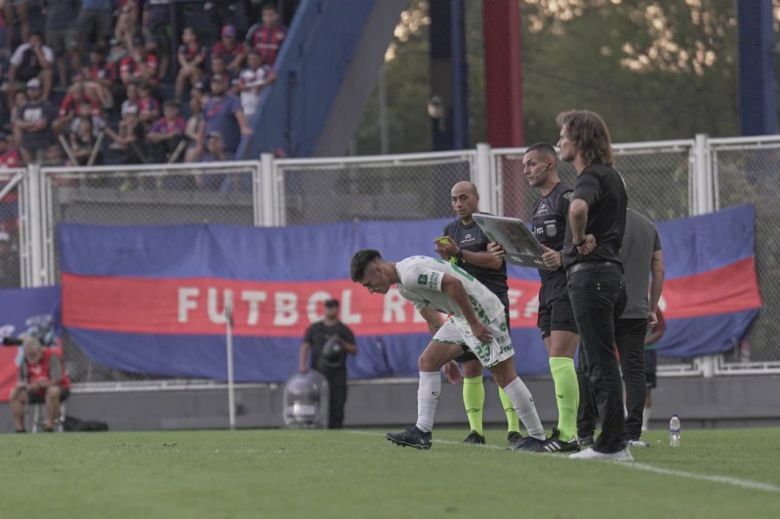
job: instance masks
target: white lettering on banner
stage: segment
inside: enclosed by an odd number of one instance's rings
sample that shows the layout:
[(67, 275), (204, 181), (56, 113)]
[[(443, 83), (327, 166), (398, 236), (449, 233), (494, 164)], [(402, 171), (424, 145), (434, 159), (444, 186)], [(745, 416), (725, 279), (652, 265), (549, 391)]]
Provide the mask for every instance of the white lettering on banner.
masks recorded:
[(249, 305), (249, 309), (247, 317), (247, 325), (257, 325), (259, 322), (260, 314), (259, 303), (267, 301), (267, 294), (265, 291), (245, 290), (241, 292), (241, 300), (247, 302)]
[(384, 297), (384, 307), (383, 311), (382, 322), (387, 324), (389, 323), (396, 322), (401, 323), (406, 322), (406, 301), (397, 289), (391, 287)]
[(207, 292), (207, 306), (208, 316), (211, 322), (217, 324), (223, 324), (226, 322), (226, 318), (223, 307), (220, 311), (219, 307), (221, 304), (224, 308), (224, 294), (227, 294), (229, 299), (233, 301), (233, 291), (229, 289), (224, 290), (223, 296), (219, 298), (219, 290), (216, 288), (209, 288)]
[(345, 324), (359, 324), (362, 320), (362, 315), (357, 313), (351, 313), (351, 303), (352, 289), (345, 289), (342, 291), (341, 308), (341, 321)]
[(290, 292), (277, 292), (275, 295), (275, 314), (273, 324), (275, 326), (294, 326), (298, 320), (299, 316), (297, 308), (297, 294)]
[(509, 289), (507, 294), (509, 305), (509, 315), (510, 321), (517, 319), (520, 316), (516, 308), (518, 301), (522, 294), (522, 290), (513, 289)]
[(307, 313), (309, 322), (313, 323), (320, 320), (324, 318), (324, 314), (318, 314), (316, 310), (317, 310), (317, 302), (323, 302), (331, 298), (330, 294), (326, 292), (322, 291), (315, 292), (309, 297), (307, 305)]
[(178, 322), (183, 323), (188, 322), (188, 311), (196, 309), (198, 305), (196, 299), (199, 295), (199, 289), (194, 287), (180, 287), (178, 291)]
[(533, 315), (538, 314), (539, 304), (538, 292), (535, 296), (530, 299), (526, 305), (525, 310), (523, 315), (526, 319)]

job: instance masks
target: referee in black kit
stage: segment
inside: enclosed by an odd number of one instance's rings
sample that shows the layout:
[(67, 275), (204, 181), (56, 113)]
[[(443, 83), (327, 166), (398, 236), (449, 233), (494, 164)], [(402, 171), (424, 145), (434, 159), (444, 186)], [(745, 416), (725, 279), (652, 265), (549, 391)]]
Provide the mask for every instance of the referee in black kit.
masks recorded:
[(583, 459), (610, 459), (618, 461), (633, 461), (625, 440), (623, 390), (615, 350), (615, 325), (626, 304), (627, 296), (619, 254), (625, 229), (627, 197), (623, 180), (612, 166), (612, 155), (609, 132), (602, 118), (593, 112), (583, 111), (570, 111), (559, 114), (556, 121), (560, 129), (559, 149), (561, 159), (572, 163), (577, 173), (577, 179), (570, 207), (562, 257), (568, 280), (567, 286), (587, 365), (587, 371), (602, 428), (602, 432), (592, 446), (569, 457)]

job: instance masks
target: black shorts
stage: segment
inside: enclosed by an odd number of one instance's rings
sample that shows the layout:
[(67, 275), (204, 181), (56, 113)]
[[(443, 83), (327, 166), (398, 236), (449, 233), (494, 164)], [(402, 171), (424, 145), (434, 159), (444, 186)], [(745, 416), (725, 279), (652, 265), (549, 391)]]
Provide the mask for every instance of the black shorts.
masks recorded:
[(539, 301), (537, 325), (541, 331), (543, 339), (550, 336), (551, 331), (566, 331), (574, 333), (578, 332), (569, 297), (565, 272), (561, 271), (542, 281), (539, 296)]
[[(478, 361), (477, 356), (473, 353), (464, 345), (463, 348), (464, 352), (454, 360), (459, 363), (464, 363), (470, 361)], [(498, 296), (500, 300), (504, 306), (505, 310), (505, 314), (508, 331), (511, 333), (511, 330), (509, 314), (509, 303), (507, 294), (503, 294)]]
[[(34, 405), (35, 404), (45, 404), (45, 395), (28, 391), (27, 396), (28, 400), (28, 404)], [(70, 393), (70, 389), (65, 389), (61, 391), (60, 398), (60, 402), (65, 402), (68, 398)]]
[(652, 389), (657, 387), (656, 369), (657, 363), (657, 353), (655, 349), (645, 349), (644, 352), (646, 387), (648, 389)]

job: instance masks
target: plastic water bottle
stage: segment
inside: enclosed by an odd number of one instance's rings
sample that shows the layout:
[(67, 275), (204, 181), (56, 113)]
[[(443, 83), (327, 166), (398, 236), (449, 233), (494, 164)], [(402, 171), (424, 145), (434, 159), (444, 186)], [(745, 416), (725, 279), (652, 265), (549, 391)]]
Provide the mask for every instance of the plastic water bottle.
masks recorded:
[(670, 420), (669, 425), (670, 447), (676, 448), (680, 447), (680, 441), (681, 425), (679, 417), (675, 413)]

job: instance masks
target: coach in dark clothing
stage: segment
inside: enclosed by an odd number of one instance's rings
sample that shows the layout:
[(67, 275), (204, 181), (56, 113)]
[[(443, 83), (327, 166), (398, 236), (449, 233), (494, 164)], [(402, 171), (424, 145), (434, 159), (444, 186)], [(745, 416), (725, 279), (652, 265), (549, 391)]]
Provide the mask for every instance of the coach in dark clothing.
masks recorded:
[[(630, 208), (626, 215), (626, 228), (620, 254), (624, 269), (628, 297), (626, 307), (617, 323), (615, 334), (616, 345), (619, 353), (626, 398), (626, 438), (630, 446), (648, 446), (640, 440), (646, 392), (644, 357), (645, 341), (649, 326), (657, 324), (657, 312), (664, 281), (664, 260), (658, 232), (652, 221)], [(587, 399), (589, 384), (586, 376), (580, 376), (580, 388), (584, 396), (581, 401), (578, 423), (578, 435), (582, 438), (592, 437), (597, 422), (594, 407)], [(585, 365), (581, 357), (581, 368)]]
[(615, 350), (615, 325), (625, 306), (627, 298), (622, 266), (619, 254), (625, 228), (627, 197), (623, 180), (612, 166), (612, 154), (608, 129), (602, 119), (595, 113), (582, 111), (560, 113), (557, 119), (560, 130), (559, 144), (561, 159), (572, 163), (578, 175), (570, 207), (562, 257), (567, 276), (567, 286), (587, 365), (588, 375), (603, 431), (591, 447), (570, 456), (583, 459), (602, 458), (625, 461), (633, 460), (625, 442), (623, 392)]
[[(339, 320), (339, 301), (335, 299), (330, 299), (325, 302), (325, 314), (323, 320), (312, 324), (306, 331), (299, 355), (299, 373), (306, 373), (310, 368), (319, 372), (328, 380), (330, 392), (329, 405), (329, 428), (339, 429), (343, 426), (344, 408), (347, 396), (347, 377), (346, 358), (347, 354), (357, 355), (357, 349), (353, 332)], [(309, 354), (311, 350), (311, 358), (309, 363)]]

